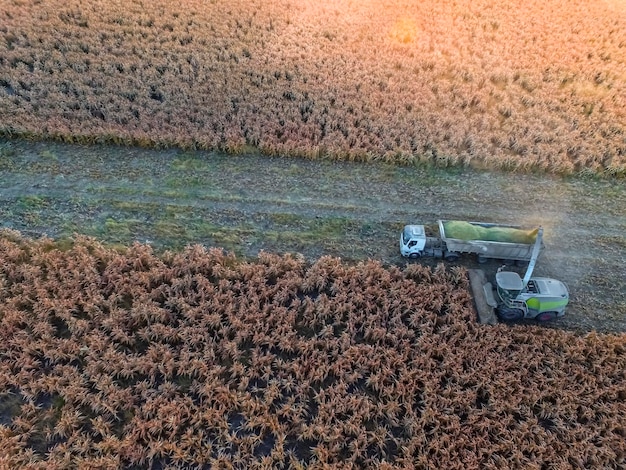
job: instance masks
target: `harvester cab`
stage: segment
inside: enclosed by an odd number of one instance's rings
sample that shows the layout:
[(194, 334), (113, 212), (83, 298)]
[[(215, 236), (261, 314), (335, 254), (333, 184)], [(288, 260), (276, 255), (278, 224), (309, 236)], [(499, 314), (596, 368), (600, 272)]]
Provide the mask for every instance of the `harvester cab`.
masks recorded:
[(526, 273), (523, 279), (516, 273), (499, 269), (496, 275), (496, 291), (499, 299), (496, 310), (497, 314), (501, 319), (510, 321), (525, 318), (534, 318), (541, 321), (547, 321), (563, 315), (569, 300), (569, 294), (566, 286), (560, 281), (553, 279), (540, 277), (536, 278), (531, 278), (540, 250), (540, 245), (544, 229), (540, 228), (538, 232), (533, 251)]

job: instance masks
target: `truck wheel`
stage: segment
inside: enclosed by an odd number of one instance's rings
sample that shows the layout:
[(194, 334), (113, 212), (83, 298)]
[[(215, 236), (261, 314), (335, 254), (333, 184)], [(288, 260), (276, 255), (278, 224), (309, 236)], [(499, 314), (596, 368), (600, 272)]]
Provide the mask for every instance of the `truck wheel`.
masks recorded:
[(417, 259), (421, 257), (421, 254), (419, 253), (412, 253), (408, 256), (412, 259)]
[(539, 314), (535, 317), (538, 321), (543, 322), (549, 321), (553, 320), (557, 318), (557, 313), (552, 311), (546, 311), (548, 312), (543, 312)]
[(522, 310), (518, 309), (502, 306), (497, 308), (496, 312), (499, 318), (504, 321), (513, 321), (522, 319), (524, 315)]
[(479, 264), (483, 264), (487, 262), (488, 260), (488, 258), (482, 255), (477, 255), (477, 260)]
[(451, 252), (446, 252), (444, 256), (444, 259), (449, 262), (453, 262), (458, 261), (460, 257), (457, 253)]

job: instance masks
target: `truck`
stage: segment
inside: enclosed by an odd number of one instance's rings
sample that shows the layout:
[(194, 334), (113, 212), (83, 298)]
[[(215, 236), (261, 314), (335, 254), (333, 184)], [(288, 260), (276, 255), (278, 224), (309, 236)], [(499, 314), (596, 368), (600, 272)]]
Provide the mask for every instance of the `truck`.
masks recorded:
[[(476, 254), (479, 263), (483, 263), (490, 259), (496, 259), (515, 262), (520, 265), (526, 265), (530, 260), (538, 228), (482, 222), (476, 222), (437, 220), (439, 236), (432, 237), (426, 235), (425, 225), (405, 225), (400, 237), (400, 251), (403, 256), (411, 258), (417, 258), (425, 256), (443, 258), (450, 261), (458, 259), (463, 253)], [(540, 250), (544, 248), (543, 241), (540, 241)]]
[[(469, 269), (470, 284), (481, 322), (493, 324), (496, 317), (503, 321), (512, 321), (531, 318), (543, 322), (563, 316), (569, 300), (569, 293), (566, 285), (558, 280), (545, 277), (531, 277), (537, 261), (544, 247), (542, 226), (527, 231), (516, 226), (468, 222), (456, 224), (456, 229), (463, 228), (468, 224), (475, 227), (490, 229), (496, 227), (507, 229), (491, 235), (482, 230), (461, 230), (462, 239), (446, 237), (446, 229), (454, 226), (438, 220), (440, 238), (426, 237), (423, 225), (405, 225), (400, 238), (400, 248), (403, 256), (416, 257), (426, 255), (443, 257), (445, 259), (455, 259), (462, 253), (475, 253), (486, 258), (497, 258), (524, 262), (527, 266), (526, 273), (522, 279), (518, 273), (500, 267), (495, 275), (495, 284), (486, 281), (484, 270)], [(477, 236), (477, 239), (469, 239), (468, 235)]]

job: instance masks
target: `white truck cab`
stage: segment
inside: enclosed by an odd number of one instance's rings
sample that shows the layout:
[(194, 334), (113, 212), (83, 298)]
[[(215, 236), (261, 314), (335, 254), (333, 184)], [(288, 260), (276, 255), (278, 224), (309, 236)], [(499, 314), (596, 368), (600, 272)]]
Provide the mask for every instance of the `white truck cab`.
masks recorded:
[(406, 257), (416, 258), (420, 257), (424, 254), (424, 250), (426, 246), (426, 237), (424, 225), (406, 225), (400, 236), (400, 250), (402, 255)]

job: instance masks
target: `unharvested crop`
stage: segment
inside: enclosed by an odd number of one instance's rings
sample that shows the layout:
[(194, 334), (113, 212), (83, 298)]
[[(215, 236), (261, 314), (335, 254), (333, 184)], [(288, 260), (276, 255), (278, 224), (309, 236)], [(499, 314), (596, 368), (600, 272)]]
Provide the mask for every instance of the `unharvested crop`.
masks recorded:
[(226, 149), (235, 153), (255, 149), (271, 154), (401, 162), (429, 161), (441, 165), (458, 164), (567, 173), (585, 171), (623, 175), (626, 171), (625, 117), (626, 101), (626, 8), (623, 2), (598, 0), (462, 1), (453, 2), (425, 1), (355, 2), (351, 0), (183, 1), (32, 0), (3, 2), (0, 20), (0, 134), (58, 138), (66, 141), (123, 143), (150, 146), (173, 146)]
[(81, 237), (69, 242), (23, 239), (17, 232), (3, 231), (0, 242), (0, 463), (11, 468), (113, 468), (138, 466), (196, 468), (364, 467), (375, 468), (616, 468), (626, 462), (626, 335), (581, 335), (529, 326), (480, 326), (476, 322), (464, 269), (410, 265), (402, 269), (370, 261), (349, 265), (336, 258), (322, 257), (311, 265), (299, 256), (262, 254), (248, 263), (217, 249), (192, 246), (181, 252), (155, 255), (148, 245), (135, 244), (122, 252), (107, 248), (92, 239)]

